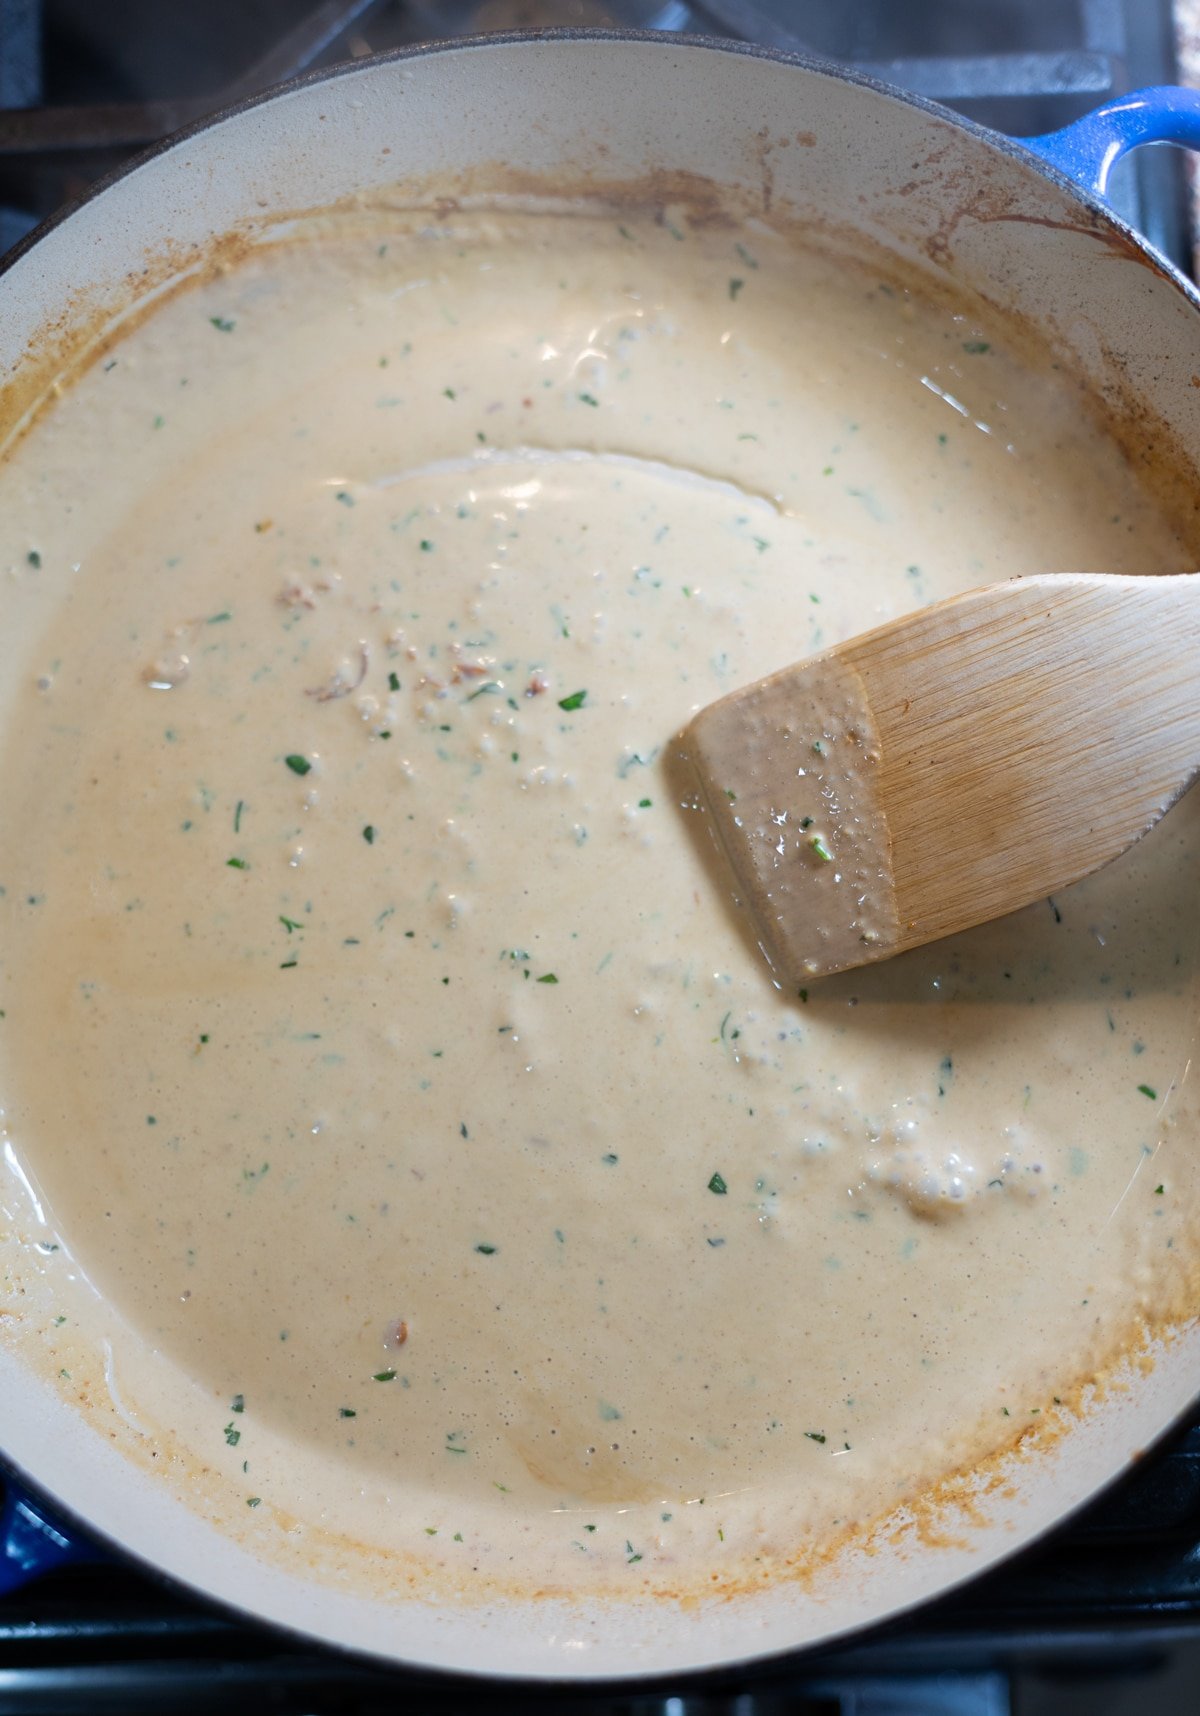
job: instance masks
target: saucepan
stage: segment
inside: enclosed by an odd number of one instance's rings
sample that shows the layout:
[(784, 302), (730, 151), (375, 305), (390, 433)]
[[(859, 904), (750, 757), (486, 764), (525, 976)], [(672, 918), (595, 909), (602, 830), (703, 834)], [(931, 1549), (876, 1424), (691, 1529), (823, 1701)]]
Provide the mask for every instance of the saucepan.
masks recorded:
[[(1023, 319), (1069, 358), (1098, 409), (1109, 412), (1132, 458), (1168, 442), (1191, 470), (1200, 470), (1200, 301), (1194, 288), (1107, 208), (1103, 196), (1113, 162), (1135, 143), (1200, 143), (1200, 98), (1182, 90), (1149, 90), (1113, 103), (1056, 136), (1015, 144), (928, 103), (817, 62), (728, 44), (648, 35), (567, 33), (483, 39), (367, 60), (295, 83), (178, 135), (36, 234), (8, 259), (0, 285), (0, 367), (8, 429), (103, 330), (195, 266), (232, 232), (242, 241), (285, 216), (413, 180), (450, 198), (501, 188), (584, 191), (651, 183), (684, 200), (712, 187), (769, 220), (778, 215), (854, 235)], [(819, 1580), (787, 1580), (689, 1605), (649, 1596), (583, 1604), (557, 1594), (442, 1603), (411, 1586), (357, 1588), (352, 1568), (335, 1584), (301, 1564), (270, 1565), (211, 1525), (170, 1460), (127, 1459), (120, 1422), (103, 1401), (70, 1399), (0, 1333), (0, 1443), (15, 1477), (96, 1535), (188, 1587), (256, 1618), (391, 1661), (511, 1676), (595, 1678), (666, 1673), (744, 1661), (833, 1639), (928, 1600), (1018, 1550), (1107, 1485), (1191, 1406), (1200, 1380), (1200, 1322), (1192, 1321), (1052, 1444), (1018, 1452), (949, 1530), (900, 1529), (863, 1551), (832, 1559)], [(25, 1503), (10, 1516), (9, 1569), (34, 1567), (54, 1552), (56, 1533)], [(0, 1250), (8, 1260), (29, 1232), (15, 1154), (9, 1151), (1, 1191)], [(0, 1328), (20, 1322), (21, 1300), (9, 1297)]]

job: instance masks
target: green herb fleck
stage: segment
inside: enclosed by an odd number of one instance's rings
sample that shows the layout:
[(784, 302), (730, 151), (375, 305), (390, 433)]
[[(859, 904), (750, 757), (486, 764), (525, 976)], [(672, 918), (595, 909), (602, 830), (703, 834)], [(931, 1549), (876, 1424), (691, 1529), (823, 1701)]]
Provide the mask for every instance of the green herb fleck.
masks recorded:
[(1142, 1083), (1137, 1086), (1139, 1092), (1152, 1100), (1157, 1100), (1157, 1093), (1155, 1089), (1147, 1084)]
[(1165, 1188), (1163, 1183), (1160, 1183), (1155, 1189), (1155, 1195), (1163, 1195)]
[(42, 562), (42, 557), (39, 551), (35, 549), (28, 550), (26, 558), (30, 567), (36, 570), (41, 568)]
[(475, 1245), (474, 1250), (481, 1255), (490, 1256), (495, 1254), (497, 1250), (497, 1246), (487, 1243), (479, 1243)]
[(241, 1432), (235, 1427), (231, 1421), (225, 1428), (224, 1433), (227, 1444), (231, 1446), (235, 1446), (240, 1442), (241, 1436)]
[(558, 707), (566, 712), (573, 712), (578, 710), (584, 705), (587, 695), (586, 689), (572, 693), (559, 701)]
[(963, 350), (969, 354), (978, 355), (986, 353), (990, 350), (990, 343), (981, 339), (973, 339), (962, 342)]
[(385, 1383), (394, 1380), (397, 1374), (395, 1369), (387, 1369), (373, 1374), (373, 1380), (379, 1383)]
[(239, 800), (237, 803), (233, 823), (233, 829), (235, 833), (239, 833), (240, 829), (241, 819), (244, 808), (244, 801)]
[(557, 985), (559, 981), (555, 973), (548, 973), (539, 977), (536, 981), (541, 984)]
[(389, 671), (388, 678), (389, 689), (394, 692), (400, 691), (401, 687), (401, 683), (398, 676), (394, 671)]
[(349, 1419), (357, 1417), (356, 1409), (341, 1407), (339, 1410), (339, 1416), (343, 1419)]
[(229, 333), (233, 331), (236, 325), (235, 320), (222, 317), (218, 315), (209, 318), (211, 325), (219, 331), (225, 333)]
[(824, 1433), (809, 1431), (805, 1431), (804, 1436), (808, 1439), (810, 1439), (819, 1444), (824, 1445), (827, 1439)]
[(720, 1172), (714, 1172), (707, 1184), (707, 1189), (711, 1192), (718, 1195), (725, 1195), (728, 1189), (727, 1184)]
[(820, 834), (816, 834), (809, 837), (808, 845), (821, 862), (832, 862), (832, 855)]
[(251, 1508), (256, 1508), (261, 1505), (261, 1498), (257, 1496), (247, 1498), (246, 1505)]
[(302, 755), (293, 753), (285, 757), (286, 766), (297, 775), (303, 777), (311, 770), (312, 764)]
[(365, 841), (369, 844), (374, 844), (376, 829), (371, 825), (365, 825), (362, 831), (362, 835)]
[(231, 867), (240, 870), (248, 870), (249, 866), (246, 860), (236, 857), (231, 857), (226, 862), (227, 867)]
[(592, 407), (598, 407), (599, 403), (598, 399), (590, 393), (581, 391), (578, 395), (580, 402)]
[(243, 1413), (245, 1405), (244, 1397), (241, 1393), (234, 1395), (231, 1405), (231, 1410), (235, 1413)]

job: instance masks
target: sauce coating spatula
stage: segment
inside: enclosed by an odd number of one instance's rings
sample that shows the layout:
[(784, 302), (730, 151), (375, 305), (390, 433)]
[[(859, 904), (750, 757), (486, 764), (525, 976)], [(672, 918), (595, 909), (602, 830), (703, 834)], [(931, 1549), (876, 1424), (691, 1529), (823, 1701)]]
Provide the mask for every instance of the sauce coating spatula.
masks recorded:
[(1200, 767), (1200, 574), (1149, 576), (1066, 574), (1015, 579), (934, 604), (740, 690), (701, 710), (681, 737), (741, 892), (780, 976), (798, 981), (875, 961), (1010, 912), (1079, 879), (1115, 858), (1148, 831), (1188, 787)]

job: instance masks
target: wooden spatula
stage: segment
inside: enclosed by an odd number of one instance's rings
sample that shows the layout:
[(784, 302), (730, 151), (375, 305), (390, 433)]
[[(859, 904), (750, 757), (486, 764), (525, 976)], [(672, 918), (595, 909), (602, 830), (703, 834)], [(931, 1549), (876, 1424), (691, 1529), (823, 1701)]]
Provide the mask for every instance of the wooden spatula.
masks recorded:
[(740, 890), (781, 979), (798, 981), (875, 961), (1010, 912), (1083, 877), (1122, 853), (1160, 819), (1200, 770), (1200, 574), (1161, 576), (1067, 574), (1016, 579), (928, 607), (725, 697), (696, 715), (682, 738)]

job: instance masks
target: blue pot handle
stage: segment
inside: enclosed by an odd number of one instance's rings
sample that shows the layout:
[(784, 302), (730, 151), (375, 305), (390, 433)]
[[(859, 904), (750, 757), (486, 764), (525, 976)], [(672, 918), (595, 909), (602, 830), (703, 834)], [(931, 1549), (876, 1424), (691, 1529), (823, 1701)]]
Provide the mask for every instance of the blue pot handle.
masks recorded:
[(9, 1480), (6, 1484), (3, 1506), (0, 1510), (0, 1595), (16, 1590), (35, 1578), (73, 1562), (104, 1560), (103, 1552), (90, 1542), (57, 1523)]
[(1165, 142), (1200, 149), (1200, 91), (1171, 86), (1156, 86), (1135, 91), (1111, 101), (1062, 130), (1021, 140), (1027, 148), (1090, 192), (1105, 198), (1110, 173), (1117, 161), (1131, 149), (1144, 144)]

